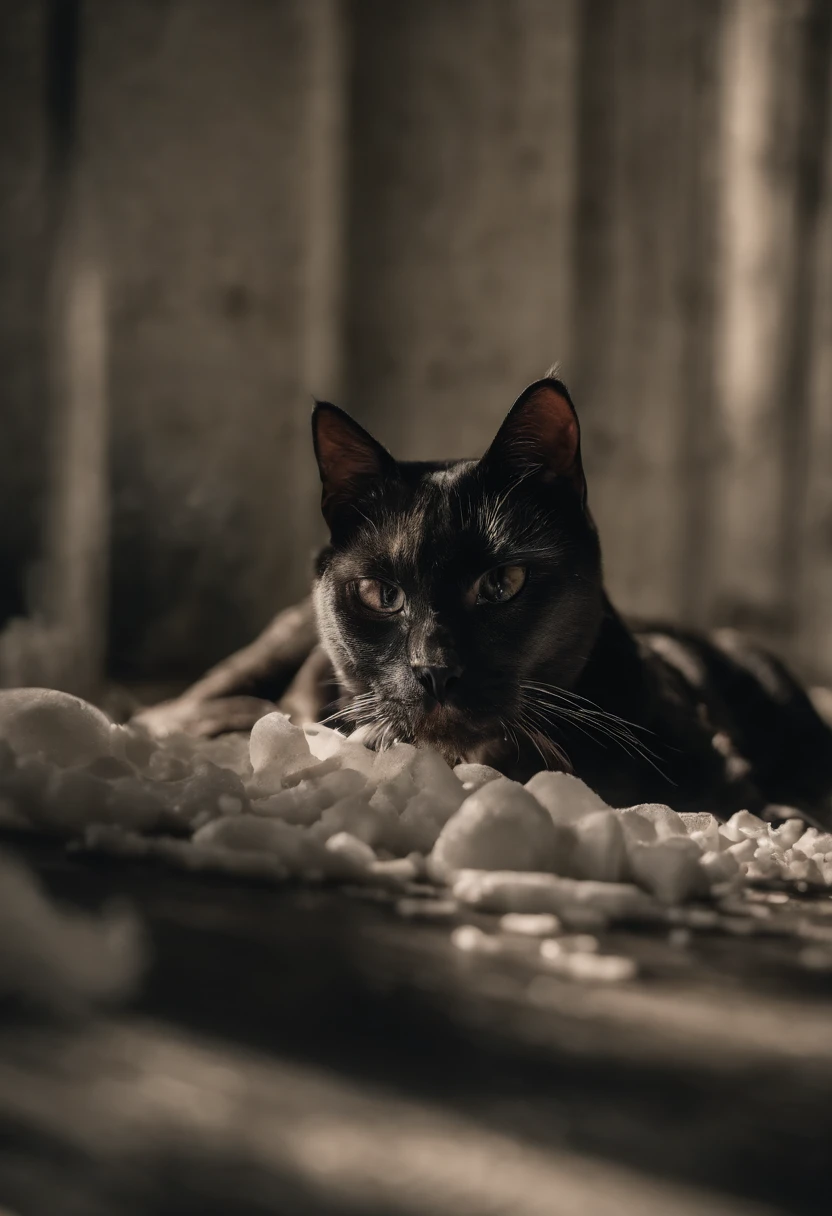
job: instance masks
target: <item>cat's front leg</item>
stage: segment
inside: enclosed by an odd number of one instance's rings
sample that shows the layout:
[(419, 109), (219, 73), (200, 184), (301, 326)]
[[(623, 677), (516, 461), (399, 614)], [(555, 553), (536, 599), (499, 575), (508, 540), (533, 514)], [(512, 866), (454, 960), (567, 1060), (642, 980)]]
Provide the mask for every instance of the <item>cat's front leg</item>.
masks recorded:
[(178, 697), (140, 711), (131, 720), (157, 736), (181, 732), (197, 736), (211, 736), (232, 731), (249, 730), (260, 717), (276, 708), (276, 702), (319, 642), (311, 600), (307, 598), (279, 613), (252, 643), (220, 662)]

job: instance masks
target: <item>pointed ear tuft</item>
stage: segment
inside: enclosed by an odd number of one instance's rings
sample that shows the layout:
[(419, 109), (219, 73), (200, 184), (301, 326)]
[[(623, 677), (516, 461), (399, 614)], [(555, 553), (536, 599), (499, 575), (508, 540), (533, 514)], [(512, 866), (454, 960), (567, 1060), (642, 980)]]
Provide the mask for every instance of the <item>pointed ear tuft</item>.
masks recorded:
[(396, 464), (392, 455), (342, 409), (327, 402), (316, 402), (312, 418), (313, 441), (322, 484), (322, 512), (331, 529), (339, 511), (350, 503), (371, 480), (396, 474)]
[(580, 431), (576, 413), (565, 385), (558, 379), (548, 377), (530, 385), (516, 401), (482, 460), (490, 465), (499, 465), (517, 474), (538, 473), (542, 480), (548, 482), (560, 477), (569, 480), (584, 503), (587, 494), (580, 453)]

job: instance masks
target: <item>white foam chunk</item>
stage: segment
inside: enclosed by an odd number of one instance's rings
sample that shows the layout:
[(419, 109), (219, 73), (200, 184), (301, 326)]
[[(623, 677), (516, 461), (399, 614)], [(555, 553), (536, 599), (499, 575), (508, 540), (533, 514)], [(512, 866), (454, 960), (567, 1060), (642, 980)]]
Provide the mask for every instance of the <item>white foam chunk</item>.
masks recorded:
[(626, 809), (641, 816), (650, 822), (654, 827), (657, 837), (678, 836), (687, 836), (687, 829), (679, 814), (666, 805), (649, 803), (641, 804)]
[(317, 723), (308, 723), (302, 727), (311, 755), (320, 760), (324, 760), (339, 754), (343, 748), (346, 741), (344, 736), (337, 731), (323, 724)]
[(502, 913), (552, 913), (571, 925), (588, 922), (585, 913), (594, 914), (601, 923), (606, 919), (649, 920), (662, 919), (662, 910), (653, 898), (634, 885), (573, 880), (545, 873), (491, 872), (468, 870), (458, 874), (453, 883), (454, 898), (481, 910)]
[(60, 766), (84, 765), (98, 758), (111, 755), (113, 742), (112, 723), (101, 711), (77, 697), (59, 691), (34, 688), (21, 688), (0, 691), (0, 736), (18, 757), (42, 756), (53, 764)]
[(574, 775), (562, 772), (542, 771), (533, 776), (526, 784), (526, 788), (546, 809), (556, 823), (564, 825), (573, 824), (586, 815), (597, 811), (609, 809), (608, 805), (587, 785)]
[(438, 874), (450, 874), (461, 869), (537, 871), (555, 868), (557, 857), (558, 836), (550, 816), (523, 786), (505, 777), (485, 785), (470, 795), (442, 829), (432, 852), (432, 864)]
[(348, 857), (358, 865), (368, 867), (376, 861), (376, 855), (373, 849), (363, 841), (348, 832), (338, 832), (326, 841), (326, 848), (332, 852)]
[(637, 976), (637, 965), (633, 959), (621, 956), (600, 954), (593, 951), (567, 950), (556, 948), (544, 953), (544, 947), (558, 947), (559, 943), (543, 942), (541, 949), (541, 955), (547, 969), (565, 978), (584, 982), (607, 983), (619, 983), (629, 981)]
[(268, 714), (258, 720), (252, 729), (249, 744), (250, 761), (255, 775), (271, 772), (279, 778), (280, 772), (290, 772), (308, 765), (314, 760), (304, 730), (292, 724), (288, 716), (277, 711)]
[(646, 843), (634, 842), (629, 850), (629, 859), (635, 879), (662, 902), (668, 904), (682, 902), (690, 898), (706, 894), (708, 889), (707, 875), (700, 865), (702, 854), (698, 845), (685, 836), (674, 835)]
[(521, 936), (538, 937), (548, 937), (560, 931), (561, 923), (558, 917), (550, 913), (504, 913), (500, 919), (500, 928), (502, 932)]
[(767, 832), (768, 826), (764, 821), (746, 810), (735, 813), (721, 828), (720, 832), (728, 841), (737, 842), (749, 838), (757, 837)]
[(591, 812), (583, 817), (574, 825), (575, 845), (571, 860), (571, 869), (566, 872), (577, 878), (618, 883), (629, 877), (629, 870), (625, 836), (619, 814), (611, 810)]
[(682, 813), (679, 817), (691, 838), (697, 841), (703, 851), (714, 851), (719, 850), (720, 846), (719, 822), (714, 815), (707, 813)]
[(193, 839), (194, 846), (202, 847), (206, 846), (255, 854), (271, 853), (289, 873), (310, 877), (323, 876), (354, 878), (366, 868), (365, 864), (358, 865), (353, 858), (342, 852), (328, 850), (325, 845), (300, 828), (277, 819), (245, 814), (213, 820), (195, 833)]
[(373, 807), (366, 796), (359, 794), (340, 800), (324, 811), (319, 822), (312, 827), (311, 834), (317, 838), (325, 840), (341, 832), (348, 832), (374, 849), (384, 849), (397, 855), (408, 850), (408, 837), (394, 812), (386, 812)]
[(336, 769), (302, 780), (293, 786), (263, 798), (255, 799), (252, 804), (252, 809), (259, 814), (276, 816), (290, 823), (301, 824), (310, 824), (318, 820), (324, 810), (342, 799), (350, 797), (365, 789), (367, 783), (365, 777), (357, 771)]
[(470, 793), (491, 781), (501, 778), (503, 774), (488, 765), (476, 763), (460, 763), (454, 767), (453, 772), (457, 779), (461, 782), (466, 793)]
[(459, 950), (468, 953), (497, 953), (501, 949), (499, 939), (474, 925), (460, 925), (455, 928), (451, 935), (451, 942)]
[(727, 851), (714, 850), (705, 852), (700, 859), (700, 864), (706, 875), (709, 884), (716, 885), (734, 880), (740, 872), (739, 862)]
[[(141, 855), (161, 857), (175, 864), (276, 877), (282, 874), (376, 876), (380, 883), (402, 883), (414, 878), (450, 881), (461, 871), (513, 871), (515, 881), (502, 880), (496, 911), (557, 915), (566, 903), (571, 927), (590, 926), (627, 906), (646, 917), (648, 907), (620, 894), (633, 879), (665, 904), (696, 897), (717, 884), (783, 879), (817, 885), (832, 885), (832, 836), (792, 818), (776, 828), (744, 810), (722, 825), (708, 812), (678, 814), (660, 803), (612, 810), (590, 787), (569, 773), (540, 772), (523, 787), (484, 765), (463, 763), (452, 770), (437, 752), (399, 742), (379, 753), (323, 725), (296, 727), (279, 711), (262, 717), (248, 737), (241, 733), (209, 741), (174, 732), (157, 741), (141, 728), (115, 726), (94, 707), (66, 694), (36, 688), (0, 692), (0, 801), (3, 825), (16, 830), (31, 827), (73, 838), (90, 827), (154, 834)], [(612, 903), (586, 893), (591, 884), (604, 886)], [(578, 887), (551, 887), (554, 873)], [(193, 834), (194, 843), (161, 836)], [(533, 890), (516, 881), (531, 874)], [(521, 907), (499, 904), (518, 898)]]

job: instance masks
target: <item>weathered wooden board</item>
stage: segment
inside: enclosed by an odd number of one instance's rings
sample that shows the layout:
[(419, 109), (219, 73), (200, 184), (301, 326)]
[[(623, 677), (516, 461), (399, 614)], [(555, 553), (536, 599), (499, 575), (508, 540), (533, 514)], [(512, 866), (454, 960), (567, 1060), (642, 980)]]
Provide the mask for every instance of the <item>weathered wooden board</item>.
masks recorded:
[[(52, 846), (27, 850), (54, 893), (90, 907), (117, 891), (130, 897), (147, 921), (154, 959), (142, 996), (126, 1017), (76, 1029), (4, 1025), (0, 1043), (0, 1198), (23, 1213), (50, 1210), (50, 1197), (71, 1191), (78, 1216), (107, 1212), (581, 1212), (740, 1211), (746, 1199), (770, 1211), (825, 1212), (832, 1071), (832, 972), (809, 971), (797, 962), (802, 943), (789, 936), (695, 934), (687, 948), (656, 934), (616, 932), (608, 943), (639, 958), (644, 977), (632, 986), (605, 988), (574, 985), (543, 975), (522, 949), (495, 957), (463, 955), (450, 944), (447, 924), (404, 923), (387, 907), (325, 890), (243, 887), (144, 868), (70, 860)], [(802, 907), (801, 916), (830, 932), (830, 903)]]

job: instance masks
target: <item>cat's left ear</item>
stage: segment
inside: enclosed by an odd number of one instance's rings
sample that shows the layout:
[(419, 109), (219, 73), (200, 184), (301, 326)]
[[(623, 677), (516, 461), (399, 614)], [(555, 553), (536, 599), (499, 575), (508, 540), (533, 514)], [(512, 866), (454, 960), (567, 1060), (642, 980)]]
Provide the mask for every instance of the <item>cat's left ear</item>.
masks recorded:
[(516, 401), (482, 460), (483, 465), (504, 468), (508, 475), (537, 475), (546, 483), (559, 478), (567, 480), (579, 495), (582, 504), (586, 503), (586, 485), (580, 456), (580, 431), (577, 415), (565, 385), (557, 379), (546, 378), (530, 385)]
[(322, 513), (331, 530), (338, 514), (361, 494), (373, 480), (396, 475), (398, 466), (390, 453), (344, 411), (328, 402), (316, 402), (312, 419), (313, 441), (322, 484)]

